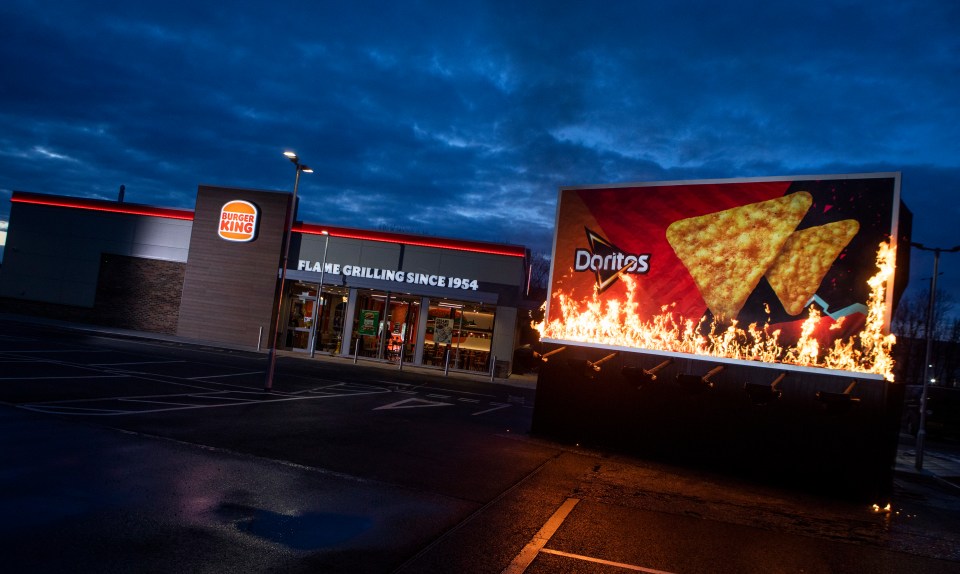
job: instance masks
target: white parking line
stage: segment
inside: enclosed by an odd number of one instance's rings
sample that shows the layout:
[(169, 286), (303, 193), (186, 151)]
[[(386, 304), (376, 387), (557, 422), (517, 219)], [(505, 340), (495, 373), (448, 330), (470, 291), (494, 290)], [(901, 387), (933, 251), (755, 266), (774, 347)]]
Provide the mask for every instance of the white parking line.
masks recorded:
[[(296, 396), (273, 392), (265, 399), (262, 392), (249, 391), (251, 398), (246, 400), (229, 397), (213, 396), (222, 392), (218, 391), (207, 395), (207, 398), (217, 398), (221, 403), (198, 404), (191, 402), (174, 402), (178, 399), (191, 398), (204, 398), (206, 394), (196, 393), (173, 395), (156, 395), (136, 397), (110, 397), (91, 399), (82, 399), (26, 404), (19, 405), (20, 408), (37, 412), (49, 412), (63, 414), (104, 415), (133, 415), (163, 412), (227, 407), (243, 404), (260, 404), (342, 397), (349, 397), (384, 393), (389, 391), (347, 392), (337, 395), (305, 396)], [(83, 403), (96, 403), (101, 404), (110, 401), (117, 403), (150, 403), (175, 406), (144, 410), (123, 410), (106, 407), (89, 407), (71, 406)], [(235, 390), (232, 394), (245, 394)]]
[(20, 405), (19, 408), (36, 412), (59, 414), (80, 414), (84, 415), (93, 414), (97, 415), (110, 414), (126, 414), (130, 411), (118, 410), (114, 410), (90, 407), (76, 407), (64, 405), (55, 405), (51, 407), (36, 408), (32, 405)]
[(51, 353), (110, 353), (115, 351), (107, 350), (85, 349), (52, 349), (50, 350), (24, 350), (8, 351), (8, 353), (15, 354), (28, 354)]
[(651, 574), (676, 574), (671, 572), (607, 560), (545, 548), (548, 542), (564, 522), (580, 499), (568, 498), (555, 512), (507, 567), (500, 574), (522, 574), (533, 562), (539, 553), (549, 554), (623, 569)]
[(503, 570), (501, 574), (521, 574), (526, 570), (546, 544), (559, 528), (580, 499), (568, 498), (555, 512), (507, 567)]
[[(234, 401), (248, 403), (254, 401), (248, 398), (237, 398), (221, 396), (216, 396), (217, 400), (224, 401)], [(209, 395), (198, 395), (190, 394), (192, 395), (185, 395), (192, 398), (197, 398), (202, 399), (212, 397)]]
[[(471, 395), (483, 397), (496, 397), (493, 394), (473, 392), (450, 388), (442, 387), (438, 387), (431, 385), (428, 387), (426, 383), (418, 385), (413, 385), (406, 383), (400, 383), (392, 381), (380, 380), (378, 382), (389, 386), (392, 388), (396, 388), (394, 392), (411, 392), (415, 393), (416, 389), (427, 390), (433, 390), (442, 391), (448, 393), (467, 395)], [(399, 387), (406, 387), (410, 390), (400, 390)]]
[(262, 375), (264, 371), (255, 371), (251, 372), (246, 372), (226, 374), (216, 375), (203, 376), (189, 377), (188, 380), (198, 380), (220, 378), (253, 375)]
[(478, 412), (472, 414), (471, 416), (475, 416), (499, 410), (505, 408), (512, 406), (508, 404), (504, 404), (490, 403), (493, 404), (497, 404), (498, 406)]
[(88, 375), (80, 376), (82, 375), (66, 376), (44, 376), (22, 377), (0, 377), (0, 380), (42, 380), (65, 379), (86, 379), (125, 378), (129, 378), (131, 375), (121, 374), (110, 375), (104, 374), (99, 375)]
[(550, 549), (542, 548), (540, 552), (584, 561), (616, 567), (623, 569), (647, 573), (648, 574), (676, 574), (671, 572), (647, 568), (639, 566), (611, 561), (580, 555)]
[(131, 362), (109, 363), (93, 363), (88, 366), (106, 366), (110, 367), (117, 366), (140, 365), (155, 364), (184, 363), (187, 362), (183, 360), (167, 360), (163, 361), (151, 361)]
[(122, 398), (120, 399), (116, 399), (120, 402), (140, 403), (153, 404), (169, 405), (184, 406), (184, 407), (191, 406), (195, 406), (197, 403), (189, 402), (185, 402), (165, 401), (157, 400), (135, 399), (130, 399)]

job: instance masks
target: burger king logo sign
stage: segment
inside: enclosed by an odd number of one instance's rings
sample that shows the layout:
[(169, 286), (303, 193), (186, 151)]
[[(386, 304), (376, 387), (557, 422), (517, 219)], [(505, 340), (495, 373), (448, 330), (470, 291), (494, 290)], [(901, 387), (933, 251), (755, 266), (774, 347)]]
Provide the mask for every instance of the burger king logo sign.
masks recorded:
[(218, 233), (220, 237), (228, 241), (241, 242), (248, 242), (253, 240), (256, 236), (259, 212), (256, 206), (249, 202), (241, 200), (233, 200), (223, 205), (220, 214)]

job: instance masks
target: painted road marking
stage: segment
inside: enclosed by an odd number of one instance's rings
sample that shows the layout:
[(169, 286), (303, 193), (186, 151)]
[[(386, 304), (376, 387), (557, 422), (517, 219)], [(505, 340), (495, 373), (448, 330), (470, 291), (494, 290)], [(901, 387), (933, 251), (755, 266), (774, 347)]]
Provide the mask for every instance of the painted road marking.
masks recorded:
[(546, 544), (559, 528), (580, 499), (568, 498), (555, 512), (507, 567), (503, 570), (501, 574), (522, 574), (534, 560)]
[[(408, 383), (401, 383), (392, 381), (380, 380), (375, 382), (381, 383), (389, 386), (397, 392), (417, 393), (416, 389), (431, 390), (442, 390), (443, 392), (456, 394), (471, 395), (482, 397), (496, 397), (493, 394), (473, 392), (443, 387), (435, 388), (431, 384), (430, 388), (423, 388), (428, 385), (425, 383), (417, 385), (413, 385)], [(400, 387), (408, 387), (410, 390), (401, 390)]]
[[(129, 397), (109, 397), (90, 399), (82, 399), (17, 405), (22, 409), (38, 412), (100, 416), (145, 414), (183, 410), (191, 410), (235, 406), (245, 404), (260, 404), (342, 397), (348, 397), (384, 393), (389, 391), (375, 390), (363, 392), (355, 391), (342, 393), (338, 395), (300, 396), (274, 392), (267, 395), (261, 392), (252, 391), (215, 391), (208, 393), (194, 393)], [(133, 403), (148, 403), (174, 405), (166, 408), (146, 409), (119, 409), (115, 406)], [(241, 398), (221, 396), (225, 392), (229, 392), (234, 395), (249, 395), (249, 398)], [(218, 402), (198, 404), (188, 400), (192, 398), (199, 400), (214, 400)], [(100, 407), (88, 407), (76, 406), (84, 403), (89, 404), (94, 403), (105, 404)]]
[(220, 378), (253, 375), (263, 375), (263, 371), (254, 371), (252, 372), (246, 372), (225, 374), (193, 377), (189, 377), (188, 380), (198, 380)]
[(21, 377), (0, 377), (0, 380), (42, 380), (65, 379), (95, 379), (118, 378), (128, 378), (132, 375), (120, 374), (102, 374), (98, 375), (83, 375), (61, 376), (43, 376)]
[(109, 414), (129, 414), (130, 411), (122, 410), (113, 410), (89, 407), (76, 407), (65, 405), (53, 405), (49, 408), (39, 409), (32, 408), (28, 405), (21, 405), (18, 407), (28, 410), (50, 414), (100, 415)]
[[(10, 380), (49, 379), (74, 379), (131, 377), (149, 381), (157, 382), (208, 391), (207, 387), (179, 382), (190, 380), (176, 377), (168, 377), (146, 372), (112, 368), (104, 366), (96, 366), (65, 361), (41, 358), (30, 358), (29, 362), (34, 362), (42, 365), (53, 365), (70, 367), (81, 370), (102, 373), (104, 375), (92, 376), (79, 375), (75, 376), (38, 376), (29, 378), (19, 377), (9, 377)], [(232, 386), (221, 383), (210, 382), (222, 386)], [(109, 352), (107, 351), (88, 351), (92, 352)]]
[(538, 532), (505, 569), (500, 574), (522, 574), (533, 562), (540, 553), (549, 554), (623, 569), (651, 574), (676, 574), (671, 572), (581, 555), (545, 548), (546, 545), (564, 522), (580, 499), (568, 498), (555, 512)]
[(6, 351), (7, 354), (18, 355), (23, 354), (27, 355), (37, 353), (112, 353), (113, 351), (97, 349), (32, 349), (34, 350), (10, 351)]
[(156, 364), (183, 363), (187, 361), (181, 360), (165, 360), (161, 361), (151, 361), (129, 362), (107, 363), (93, 363), (88, 366), (107, 366), (109, 367), (118, 366), (139, 365)]
[(549, 549), (542, 548), (540, 552), (589, 562), (611, 566), (623, 569), (647, 573), (648, 574), (676, 574), (671, 572), (611, 561), (580, 555)]
[(372, 409), (373, 410), (405, 409), (412, 408), (430, 407), (451, 406), (453, 405), (450, 403), (434, 401), (428, 401), (424, 399), (410, 398), (412, 399), (406, 399)]
[[(183, 406), (195, 406), (195, 403), (187, 402), (164, 401), (160, 400), (132, 399), (122, 398), (117, 400), (121, 402), (141, 403), (152, 404), (170, 405)], [(187, 398), (191, 398), (188, 395)]]
[(511, 406), (510, 404), (490, 403), (490, 404), (498, 406), (474, 413), (470, 416), (475, 416), (484, 414), (502, 409), (507, 408)]

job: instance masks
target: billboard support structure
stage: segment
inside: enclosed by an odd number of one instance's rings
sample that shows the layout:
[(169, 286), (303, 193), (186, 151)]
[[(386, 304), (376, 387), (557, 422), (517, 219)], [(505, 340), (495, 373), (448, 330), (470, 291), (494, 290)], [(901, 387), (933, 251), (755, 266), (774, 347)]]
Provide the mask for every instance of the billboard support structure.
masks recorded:
[(613, 447), (638, 455), (715, 468), (834, 495), (877, 500), (890, 492), (904, 385), (893, 383), (889, 325), (894, 305), (904, 287), (895, 262), (909, 253), (910, 214), (900, 200), (900, 173), (878, 173), (637, 183), (560, 188), (545, 318), (540, 326), (543, 351), (532, 432), (562, 440)]

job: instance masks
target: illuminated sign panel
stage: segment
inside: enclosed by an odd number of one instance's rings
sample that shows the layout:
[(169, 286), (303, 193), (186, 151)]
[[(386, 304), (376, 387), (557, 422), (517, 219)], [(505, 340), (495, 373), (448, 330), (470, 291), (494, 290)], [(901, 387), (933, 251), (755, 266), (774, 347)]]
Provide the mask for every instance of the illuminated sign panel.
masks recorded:
[(320, 262), (315, 262), (300, 259), (298, 263), (298, 270), (318, 273), (323, 272), (343, 275), (349, 277), (365, 278), (414, 285), (425, 285), (455, 289), (472, 290), (476, 291), (479, 287), (479, 280), (463, 277), (449, 276), (379, 268), (365, 267), (357, 265), (343, 265), (328, 261), (325, 266)]
[(227, 241), (240, 242), (248, 242), (254, 240), (256, 236), (259, 211), (256, 206), (249, 202), (241, 200), (232, 200), (223, 205), (221, 209), (218, 228), (218, 235)]
[[(892, 269), (899, 204), (899, 173), (651, 183), (560, 189), (546, 320), (540, 327), (545, 340), (593, 343), (619, 348), (686, 353), (851, 370), (861, 369), (824, 356), (827, 347), (853, 339), (856, 346), (865, 328), (883, 331), (888, 325), (893, 278)], [(891, 269), (878, 285), (869, 281), (881, 272), (880, 250)], [(882, 296), (872, 313), (881, 317), (871, 323), (871, 297)], [(817, 350), (797, 350), (796, 345), (816, 344)]]

